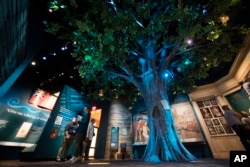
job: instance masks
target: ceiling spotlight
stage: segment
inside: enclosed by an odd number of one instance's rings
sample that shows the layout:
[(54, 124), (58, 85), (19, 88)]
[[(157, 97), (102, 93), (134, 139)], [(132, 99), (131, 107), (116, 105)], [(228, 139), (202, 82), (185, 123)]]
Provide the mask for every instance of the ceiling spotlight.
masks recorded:
[(31, 65), (35, 66), (33, 65), (36, 65), (36, 63), (37, 62), (33, 61), (32, 60)]
[(67, 46), (63, 46), (62, 48), (61, 46), (61, 50), (63, 50), (63, 51), (68, 49), (68, 47)]
[(192, 40), (190, 38), (187, 42), (188, 44), (192, 44)]
[(49, 55), (56, 56), (56, 53), (54, 51), (53, 53), (49, 53)]

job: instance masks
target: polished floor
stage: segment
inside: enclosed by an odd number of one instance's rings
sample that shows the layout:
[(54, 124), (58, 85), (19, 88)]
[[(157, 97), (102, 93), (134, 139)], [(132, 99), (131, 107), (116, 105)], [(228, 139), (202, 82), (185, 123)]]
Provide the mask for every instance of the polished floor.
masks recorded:
[(46, 167), (85, 167), (83, 166), (90, 167), (125, 167), (129, 166), (138, 167), (229, 167), (229, 160), (204, 159), (198, 159), (197, 161), (191, 162), (172, 162), (152, 163), (144, 162), (136, 160), (94, 160), (83, 162), (77, 162), (73, 163), (68, 161), (64, 162), (48, 161), (43, 161), (25, 162), (16, 160), (12, 161), (4, 160), (5, 161), (0, 161), (0, 166), (3, 167)]

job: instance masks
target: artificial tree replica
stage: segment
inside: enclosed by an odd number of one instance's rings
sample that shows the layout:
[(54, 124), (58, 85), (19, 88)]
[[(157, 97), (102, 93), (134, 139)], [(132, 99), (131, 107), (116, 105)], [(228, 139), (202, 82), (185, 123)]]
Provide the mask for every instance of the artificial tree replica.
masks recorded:
[(48, 4), (55, 17), (45, 22), (47, 31), (55, 35), (59, 38), (72, 45), (72, 56), (80, 62), (78, 67), (80, 75), (83, 79), (83, 92), (92, 97), (109, 98), (126, 97), (130, 102), (139, 96), (143, 97), (146, 107), (150, 131), (149, 140), (142, 160), (151, 162), (168, 161), (191, 161), (196, 159), (182, 144), (175, 129), (169, 102), (169, 95), (178, 92), (190, 93), (196, 86), (196, 81), (207, 77), (209, 69), (216, 67), (224, 62), (231, 61), (241, 46), (244, 36), (248, 32), (246, 28), (240, 25), (236, 18), (242, 2), (238, 0), (203, 0), (198, 2), (194, 0), (187, 1), (177, 0), (60, 0), (53, 0)]

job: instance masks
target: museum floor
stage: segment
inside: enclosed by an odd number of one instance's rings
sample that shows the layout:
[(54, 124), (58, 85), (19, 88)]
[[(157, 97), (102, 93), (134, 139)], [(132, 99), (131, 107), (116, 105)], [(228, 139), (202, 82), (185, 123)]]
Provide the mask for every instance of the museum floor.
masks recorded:
[(4, 160), (6, 161), (0, 161), (0, 166), (3, 167), (40, 167), (44, 166), (49, 167), (80, 167), (84, 166), (89, 167), (107, 167), (105, 166), (112, 167), (125, 167), (129, 166), (138, 167), (166, 167), (164, 166), (171, 167), (229, 167), (229, 160), (201, 159), (196, 160), (198, 161), (190, 162), (173, 162), (151, 163), (143, 162), (135, 160), (93, 160), (85, 162), (78, 162), (74, 163), (68, 162), (45, 161), (43, 161), (25, 162), (16, 160), (12, 161)]

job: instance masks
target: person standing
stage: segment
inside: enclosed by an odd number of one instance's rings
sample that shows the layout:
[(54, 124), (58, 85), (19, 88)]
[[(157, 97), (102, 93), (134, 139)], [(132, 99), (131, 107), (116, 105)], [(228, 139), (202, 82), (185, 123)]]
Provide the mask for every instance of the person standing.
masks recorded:
[(243, 111), (240, 112), (242, 116), (242, 119), (241, 120), (244, 125), (247, 129), (250, 129), (250, 116), (247, 112)]
[(85, 139), (86, 145), (84, 155), (84, 160), (89, 160), (89, 152), (92, 140), (95, 134), (94, 133), (94, 125), (96, 120), (93, 118), (92, 118), (89, 123), (87, 130), (86, 137), (86, 141)]
[(65, 161), (67, 160), (68, 152), (75, 138), (77, 125), (77, 119), (75, 118), (73, 118), (70, 123), (68, 123), (65, 127), (64, 134), (64, 138), (61, 146), (58, 151), (56, 159), (56, 161)]
[(228, 124), (229, 124), (239, 137), (241, 141), (241, 142), (247, 151), (250, 151), (250, 130), (245, 128), (245, 127), (241, 121), (242, 117), (242, 114), (235, 111), (229, 108), (228, 105), (221, 106), (223, 107), (221, 108), (225, 111), (224, 116), (224, 117)]
[(90, 116), (89, 109), (86, 107), (84, 107), (84, 111), (82, 113), (82, 119), (78, 121), (78, 126), (76, 130), (76, 137), (75, 144), (74, 153), (71, 159), (69, 160), (73, 163), (78, 160), (82, 160), (83, 150), (84, 147), (83, 144), (85, 142), (86, 138), (86, 133), (88, 126), (88, 124)]

